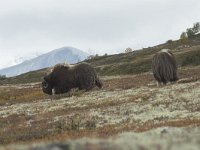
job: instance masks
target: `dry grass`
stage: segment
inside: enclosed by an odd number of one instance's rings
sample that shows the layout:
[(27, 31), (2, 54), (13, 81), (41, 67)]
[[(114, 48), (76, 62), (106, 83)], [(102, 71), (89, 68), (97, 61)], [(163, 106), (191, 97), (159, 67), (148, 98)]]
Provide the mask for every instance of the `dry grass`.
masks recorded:
[[(155, 80), (151, 74), (140, 74), (136, 75), (132, 75), (120, 76), (118, 78), (114, 77), (113, 78), (109, 77), (107, 80), (105, 76), (105, 78), (104, 83), (104, 87), (102, 88), (108, 90), (125, 89), (129, 89), (135, 87), (140, 87), (146, 85), (150, 83)], [(117, 79), (121, 78), (120, 79), (120, 80)]]
[(198, 67), (190, 69), (185, 68), (179, 71), (180, 78), (185, 78), (186, 82), (180, 82), (179, 84), (169, 85), (160, 88), (156, 87), (155, 82), (151, 74), (146, 74), (109, 77), (102, 77), (104, 84), (103, 90), (94, 89), (93, 91), (87, 92), (80, 91), (57, 96), (50, 100), (48, 96), (42, 93), (40, 87), (27, 87), (23, 85), (6, 87), (0, 86), (0, 99), (1, 109), (0, 114), (2, 114), (0, 118), (0, 144), (4, 144), (24, 142), (51, 141), (57, 140), (74, 139), (82, 137), (107, 137), (128, 131), (142, 132), (156, 128), (166, 126), (180, 127), (189, 126), (200, 126), (200, 122), (198, 113), (200, 109), (199, 103), (197, 99), (200, 95), (198, 88), (200, 85), (198, 78), (199, 68)]
[(0, 91), (0, 105), (6, 105), (4, 104), (10, 105), (12, 104), (26, 102), (35, 101), (48, 98), (48, 96), (44, 94), (41, 90), (42, 89), (36, 88), (22, 88), (18, 89), (12, 88), (7, 88), (6, 90)]

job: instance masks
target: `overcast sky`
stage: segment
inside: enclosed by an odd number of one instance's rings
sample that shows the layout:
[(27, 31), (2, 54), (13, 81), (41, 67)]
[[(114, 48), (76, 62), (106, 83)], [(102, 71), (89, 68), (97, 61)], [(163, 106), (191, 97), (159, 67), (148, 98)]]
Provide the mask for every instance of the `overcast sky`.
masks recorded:
[(100, 54), (109, 53), (114, 53), (119, 52), (119, 50), (128, 47), (135, 49), (151, 46), (165, 42), (170, 39), (177, 39), (184, 30), (189, 27), (192, 27), (193, 23), (200, 21), (200, 0), (0, 0), (0, 68), (9, 64), (8, 62), (13, 61), (15, 57), (24, 56), (35, 53), (44, 53), (54, 49), (66, 46), (70, 46), (78, 48), (82, 50)]

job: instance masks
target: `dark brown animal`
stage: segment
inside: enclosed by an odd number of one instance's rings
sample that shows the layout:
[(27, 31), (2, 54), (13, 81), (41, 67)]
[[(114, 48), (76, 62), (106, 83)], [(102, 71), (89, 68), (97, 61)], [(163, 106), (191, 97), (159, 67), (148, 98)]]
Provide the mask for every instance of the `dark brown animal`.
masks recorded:
[(42, 89), (44, 93), (51, 95), (55, 93), (56, 94), (66, 93), (70, 91), (73, 88), (77, 88), (80, 90), (86, 90), (86, 91), (90, 90), (96, 86), (97, 86), (100, 88), (102, 87), (102, 83), (98, 77), (96, 72), (94, 68), (90, 65), (86, 63), (80, 63), (75, 65), (59, 64), (55, 65), (51, 72), (47, 75), (44, 77), (44, 81), (42, 83)]
[(152, 60), (152, 66), (153, 74), (155, 78), (158, 82), (158, 84), (162, 84), (161, 83), (165, 84), (169, 82), (173, 82), (178, 80), (177, 73), (177, 67), (176, 60), (174, 56), (170, 50), (168, 49), (164, 49), (155, 54)]

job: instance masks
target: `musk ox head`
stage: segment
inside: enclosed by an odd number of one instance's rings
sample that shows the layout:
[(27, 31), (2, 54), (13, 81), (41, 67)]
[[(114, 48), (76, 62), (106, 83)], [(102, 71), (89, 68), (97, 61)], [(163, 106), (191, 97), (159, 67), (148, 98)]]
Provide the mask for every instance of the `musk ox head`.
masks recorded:
[(52, 95), (53, 91), (52, 93), (53, 89), (53, 87), (50, 76), (52, 75), (50, 74), (44, 77), (44, 81), (42, 83), (42, 88), (43, 92), (49, 95)]
[(99, 87), (100, 88), (102, 87), (102, 83), (99, 79), (94, 68), (90, 65), (86, 63), (80, 63), (75, 65), (59, 64), (55, 65), (51, 72), (44, 77), (44, 81), (42, 83), (42, 88), (43, 92), (50, 95), (55, 94), (67, 93), (68, 92), (73, 88), (77, 88), (80, 90), (88, 90), (92, 89), (95, 85)]
[(154, 55), (152, 61), (152, 66), (153, 74), (155, 78), (158, 82), (159, 84), (161, 83), (166, 84), (168, 82), (173, 82), (178, 80), (177, 73), (177, 67), (176, 60), (174, 56), (170, 50), (168, 49), (163, 49)]

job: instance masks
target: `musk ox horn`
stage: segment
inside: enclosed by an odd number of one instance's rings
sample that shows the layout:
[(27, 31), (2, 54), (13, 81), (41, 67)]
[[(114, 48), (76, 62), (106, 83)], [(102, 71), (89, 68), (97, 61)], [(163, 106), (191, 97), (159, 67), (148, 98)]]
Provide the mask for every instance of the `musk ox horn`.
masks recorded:
[(46, 89), (47, 87), (48, 89), (48, 83), (44, 81), (43, 83), (42, 81), (42, 87)]
[(169, 82), (173, 82), (178, 80), (177, 73), (177, 67), (176, 60), (174, 56), (170, 50), (168, 49), (163, 49), (154, 55), (152, 61), (152, 69), (154, 77), (158, 82), (160, 85), (161, 83), (165, 84)]

